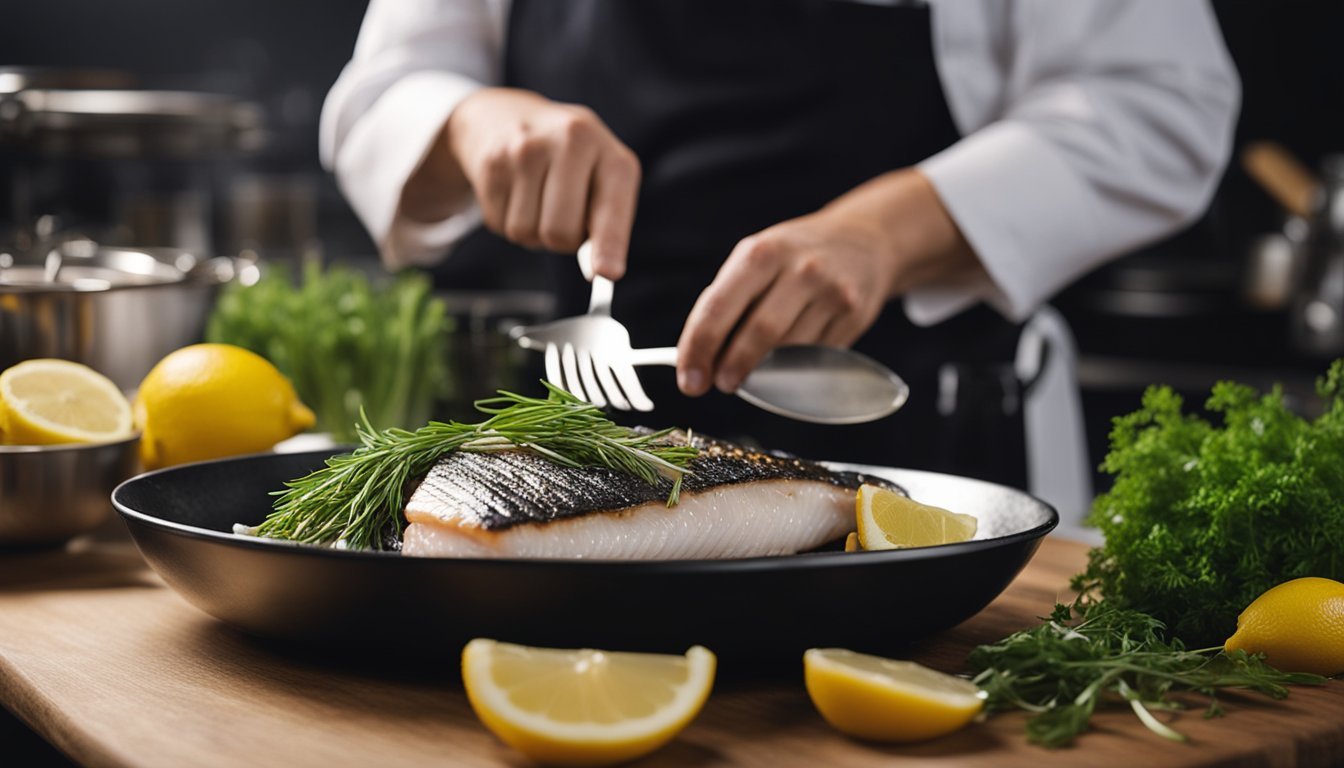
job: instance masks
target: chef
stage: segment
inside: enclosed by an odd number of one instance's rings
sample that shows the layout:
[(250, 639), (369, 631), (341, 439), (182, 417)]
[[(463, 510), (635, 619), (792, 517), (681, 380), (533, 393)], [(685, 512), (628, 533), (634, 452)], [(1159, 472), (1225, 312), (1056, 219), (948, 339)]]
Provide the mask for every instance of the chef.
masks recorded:
[[(678, 345), (677, 369), (642, 369), (641, 377), (658, 409), (638, 420), (740, 437), (810, 457), (939, 469), (1020, 484), (1021, 428), (1010, 418), (958, 419), (958, 410), (993, 412), (1014, 388), (989, 386), (978, 404), (938, 386), (954, 370), (967, 382), (1001, 380), (1024, 319), (1058, 290), (1104, 261), (1180, 228), (1204, 209), (1226, 162), (1239, 95), (1238, 82), (1209, 7), (1199, 0), (932, 0), (928, 3), (863, 0), (372, 0), (350, 63), (328, 95), (322, 118), (321, 154), (392, 269), (467, 257), (506, 261), (529, 249), (570, 255), (549, 260), (561, 316), (584, 312), (589, 290), (571, 256), (583, 239), (593, 240), (596, 271), (618, 281), (612, 314), (630, 328), (635, 347)], [(888, 364), (912, 385), (905, 409), (872, 425), (805, 426), (755, 409), (730, 395), (769, 349), (792, 342), (852, 346)]]

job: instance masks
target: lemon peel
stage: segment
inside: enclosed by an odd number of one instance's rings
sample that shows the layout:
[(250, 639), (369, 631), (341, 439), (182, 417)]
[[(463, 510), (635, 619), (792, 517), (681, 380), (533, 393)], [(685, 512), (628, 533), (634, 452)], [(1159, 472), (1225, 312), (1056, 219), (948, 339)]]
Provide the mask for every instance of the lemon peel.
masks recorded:
[(147, 469), (267, 450), (275, 444), (314, 425), (314, 413), (300, 402), (290, 381), (266, 359), (244, 348), (226, 344), (198, 344), (179, 349), (164, 357), (142, 381), (134, 407), (135, 420), (142, 430), (141, 461)]
[(1305, 577), (1288, 581), (1271, 588), (1255, 599), (1238, 617), (1236, 632), (1223, 644), (1226, 651), (1243, 650), (1249, 653), (1263, 653), (1267, 663), (1284, 672), (1303, 672), (1327, 676), (1344, 673), (1344, 583), (1320, 577)]

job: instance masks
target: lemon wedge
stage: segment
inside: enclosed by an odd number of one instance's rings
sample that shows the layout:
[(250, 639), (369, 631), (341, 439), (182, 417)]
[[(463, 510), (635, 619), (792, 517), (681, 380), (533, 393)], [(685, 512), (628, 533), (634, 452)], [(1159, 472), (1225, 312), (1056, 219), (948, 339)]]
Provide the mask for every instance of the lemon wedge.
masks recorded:
[(806, 689), (815, 706), (826, 721), (842, 732), (858, 738), (889, 742), (910, 742), (926, 740), (954, 732), (969, 723), (983, 709), (984, 695), (978, 687), (966, 680), (939, 672), (909, 661), (898, 661), (836, 648), (806, 650), (803, 658)]
[(6, 443), (35, 445), (110, 442), (126, 439), (134, 434), (131, 407), (119, 388), (109, 379), (83, 364), (61, 359), (34, 359), (19, 363), (0, 373), (0, 416)]
[(462, 655), (463, 680), (470, 703), (481, 721), (503, 741), (538, 763), (569, 766), (603, 766), (631, 760), (658, 749), (683, 729), (700, 711), (712, 688), (717, 658), (707, 649), (694, 645), (684, 656), (655, 654), (534, 648), (477, 638), (467, 644)]
[(975, 517), (920, 503), (892, 490), (865, 483), (858, 491), (856, 503), (858, 542), (864, 550), (873, 550), (928, 546), (967, 541), (973, 538), (977, 530), (977, 521)]

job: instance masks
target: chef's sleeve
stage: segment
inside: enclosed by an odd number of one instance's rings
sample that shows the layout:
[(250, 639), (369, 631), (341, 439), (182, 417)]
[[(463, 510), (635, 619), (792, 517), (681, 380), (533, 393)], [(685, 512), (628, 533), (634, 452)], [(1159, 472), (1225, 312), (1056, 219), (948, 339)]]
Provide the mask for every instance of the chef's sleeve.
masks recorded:
[(441, 258), (448, 245), (476, 224), (480, 217), (469, 195), (456, 202), (455, 212), (440, 222), (422, 223), (397, 214), (403, 187), (424, 159), (456, 105), (475, 90), (500, 81), (501, 11), (498, 3), (487, 0), (371, 0), (352, 57), (327, 96), (321, 117), (320, 153), (323, 164), (335, 173), (339, 187), (374, 239), (389, 268), (430, 263)]
[[(905, 297), (906, 313), (915, 323), (932, 324), (982, 299), (1010, 318), (1020, 320), (1069, 283), (1113, 257), (1167, 235), (1196, 218), (1207, 205), (1227, 162), (1240, 95), (1239, 83), (1211, 10), (1202, 0), (1018, 0), (1008, 3), (940, 3), (934, 10), (935, 46), (944, 54), (939, 62), (950, 103), (965, 137), (920, 165), (987, 271), (990, 280), (970, 288), (920, 290)], [(978, 46), (998, 57), (958, 54), (978, 27), (984, 32)], [(996, 100), (973, 96), (997, 87), (1003, 98), (981, 115), (971, 112)], [(998, 11), (997, 23), (984, 21)]]

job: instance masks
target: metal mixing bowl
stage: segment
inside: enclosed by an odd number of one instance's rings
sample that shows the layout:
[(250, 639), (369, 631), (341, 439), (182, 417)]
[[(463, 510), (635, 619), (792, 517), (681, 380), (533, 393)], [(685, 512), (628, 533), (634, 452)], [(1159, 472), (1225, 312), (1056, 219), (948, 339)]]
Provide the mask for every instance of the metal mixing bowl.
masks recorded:
[(76, 444), (45, 446), (0, 445), (0, 548), (24, 548), (56, 545), (97, 528), (111, 513), (110, 493), (119, 483), (136, 473), (139, 436), (117, 442), (102, 444)]

